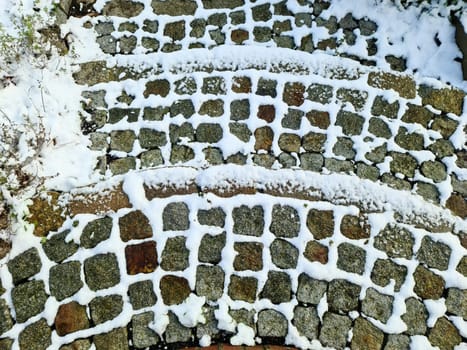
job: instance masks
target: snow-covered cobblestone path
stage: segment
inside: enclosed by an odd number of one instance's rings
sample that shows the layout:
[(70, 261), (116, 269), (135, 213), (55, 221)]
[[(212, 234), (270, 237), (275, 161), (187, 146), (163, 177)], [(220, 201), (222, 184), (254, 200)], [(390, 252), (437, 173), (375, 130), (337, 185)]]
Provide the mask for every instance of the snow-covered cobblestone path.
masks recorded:
[[(353, 13), (325, 1), (159, 0), (148, 1), (104, 0), (95, 2), (62, 1), (62, 31), (70, 33), (77, 54), (72, 93), (82, 93), (81, 130), (87, 151), (77, 156), (72, 174), (88, 171), (78, 163), (86, 157), (94, 183), (84, 187), (60, 189), (60, 177), (48, 181), (49, 190), (35, 197), (29, 210), (35, 233), (26, 241), (14, 241), (10, 258), (0, 269), (0, 349), (175, 349), (225, 343), (236, 345), (276, 344), (306, 349), (462, 349), (467, 346), (467, 196), (465, 91), (417, 73), (416, 52), (401, 52), (391, 25), (356, 8)], [(447, 55), (453, 48), (440, 29), (439, 45)], [(431, 75), (428, 62), (424, 74)]]

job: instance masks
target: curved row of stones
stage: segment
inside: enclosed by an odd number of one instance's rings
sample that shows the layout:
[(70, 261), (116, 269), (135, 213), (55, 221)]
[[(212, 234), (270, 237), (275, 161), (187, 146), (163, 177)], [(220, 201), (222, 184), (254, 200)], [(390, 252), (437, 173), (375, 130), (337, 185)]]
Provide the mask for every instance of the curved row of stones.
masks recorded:
[[(107, 83), (100, 83), (84, 93), (84, 110), (88, 113), (83, 122), (83, 131), (89, 135), (92, 149), (103, 153), (98, 166), (103, 173), (109, 168), (113, 174), (121, 174), (133, 169), (140, 169), (178, 163), (216, 165), (225, 163), (254, 164), (270, 168), (298, 168), (319, 172), (327, 171), (354, 174), (361, 178), (382, 182), (397, 189), (412, 190), (429, 200), (439, 202), (440, 188), (452, 187), (454, 192), (451, 201), (456, 204), (467, 194), (465, 181), (461, 181), (466, 168), (466, 154), (462, 144), (451, 141), (464, 133), (464, 126), (460, 121), (465, 93), (447, 88), (435, 89), (425, 85), (417, 85), (410, 77), (388, 73), (372, 72), (353, 77), (344, 76), (329, 78), (316, 75), (298, 75), (261, 71), (261, 78), (254, 69), (231, 72), (195, 72), (188, 74), (163, 74), (134, 81), (115, 95), (115, 88), (106, 93)], [(465, 208), (457, 211), (460, 216), (466, 216)], [(389, 91), (398, 99), (385, 97)], [(352, 84), (365, 88), (351, 88)]]
[[(9, 350), (14, 341), (7, 336), (17, 328), (26, 326), (17, 339), (20, 349), (45, 349), (50, 345), (70, 341), (60, 350), (89, 349), (92, 343), (97, 350), (135, 348), (140, 349), (159, 344), (172, 345), (195, 342), (206, 335), (213, 341), (233, 337), (236, 329), (217, 322), (216, 315), (226, 307), (234, 325), (248, 325), (263, 342), (283, 340), (292, 330), (310, 340), (319, 340), (321, 344), (339, 349), (351, 345), (352, 349), (408, 349), (412, 336), (426, 336), (431, 344), (445, 350), (467, 342), (458, 329), (467, 319), (467, 291), (455, 285), (467, 276), (466, 242), (453, 233), (432, 233), (403, 224), (383, 213), (364, 213), (355, 207), (262, 195), (223, 198), (194, 194), (177, 198), (153, 199), (139, 210), (127, 208), (103, 216), (79, 215), (66, 221), (63, 229), (49, 235), (40, 246), (31, 248), (11, 259), (2, 272), (2, 280), (11, 284), (8, 293), (2, 288), (0, 334), (0, 348)], [(188, 326), (180, 321), (180, 306), (194, 295), (206, 298), (202, 311), (205, 322)], [(399, 334), (389, 334), (385, 331), (394, 320), (404, 323)], [(168, 316), (166, 327), (156, 334), (154, 321)], [(116, 328), (102, 332), (99, 326), (110, 320)], [(432, 311), (441, 308), (445, 312)]]
[[(405, 59), (386, 52), (379, 54), (377, 46), (390, 47), (387, 42), (379, 43), (376, 34), (378, 27), (375, 22), (365, 17), (356, 19), (350, 12), (340, 18), (326, 14), (331, 2), (325, 1), (292, 1), (274, 0), (259, 4), (243, 0), (231, 1), (202, 1), (202, 8), (195, 0), (185, 1), (178, 0), (160, 1), (153, 1), (149, 10), (137, 1), (127, 2), (112, 0), (103, 7), (101, 14), (94, 13), (95, 17), (84, 23), (84, 27), (96, 31), (97, 42), (104, 53), (111, 55), (162, 52), (170, 52), (198, 48), (209, 48), (221, 45), (256, 45), (285, 48), (304, 51), (310, 53), (316, 50), (326, 51), (356, 60), (366, 65), (374, 66), (376, 57), (384, 59), (390, 69), (401, 71), (406, 71)], [(70, 15), (77, 16), (88, 14), (71, 11)], [(367, 49), (356, 51), (353, 47), (362, 47)]]

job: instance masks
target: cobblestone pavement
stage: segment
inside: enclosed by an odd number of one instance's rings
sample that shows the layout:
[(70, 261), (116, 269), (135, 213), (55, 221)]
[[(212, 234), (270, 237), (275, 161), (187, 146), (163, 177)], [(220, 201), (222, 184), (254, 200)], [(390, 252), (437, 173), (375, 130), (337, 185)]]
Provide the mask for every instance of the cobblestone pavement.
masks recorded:
[[(466, 184), (465, 120), (462, 116), (465, 93), (430, 79), (416, 81), (406, 70), (404, 59), (375, 41), (378, 26), (370, 18), (320, 16), (330, 5), (324, 1), (272, 1), (257, 3), (240, 0), (192, 0), (142, 1), (111, 0), (97, 11), (90, 2), (60, 2), (69, 21), (92, 33), (102, 52), (98, 60), (80, 63), (73, 77), (83, 88), (82, 132), (89, 138), (90, 149), (100, 154), (96, 169), (102, 173), (103, 184), (69, 193), (49, 192), (34, 199), (30, 211), (37, 242), (13, 257), (0, 271), (0, 349), (88, 349), (105, 350), (181, 348), (243, 349), (229, 345), (256, 345), (250, 349), (286, 349), (286, 344), (298, 348), (406, 349), (432, 345), (444, 350), (467, 347), (467, 281)], [(288, 60), (268, 55), (275, 46), (290, 51)], [(327, 35), (316, 43), (309, 31), (317, 25)], [(347, 57), (345, 69), (328, 53)], [(360, 44), (368, 49), (357, 56), (348, 52)], [(372, 67), (384, 59), (389, 69)], [(237, 45), (235, 50), (222, 45)]]

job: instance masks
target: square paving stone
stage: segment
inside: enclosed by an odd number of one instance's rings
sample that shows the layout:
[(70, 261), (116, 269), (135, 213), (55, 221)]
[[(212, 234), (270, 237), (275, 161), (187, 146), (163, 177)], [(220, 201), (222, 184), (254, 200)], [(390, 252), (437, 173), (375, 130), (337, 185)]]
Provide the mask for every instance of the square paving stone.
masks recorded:
[(323, 210), (311, 209), (307, 215), (307, 226), (314, 238), (318, 240), (330, 237), (334, 234), (334, 215), (332, 210)]
[(153, 286), (153, 282), (149, 280), (141, 281), (132, 284), (128, 286), (128, 294), (130, 302), (134, 310), (143, 309), (141, 308), (153, 306), (157, 302), (157, 298)]
[(297, 329), (300, 335), (304, 336), (311, 340), (318, 338), (318, 328), (320, 321), (316, 308), (312, 307), (296, 306), (294, 310), (294, 317), (292, 322)]
[(182, 79), (175, 81), (174, 85), (175, 87), (175, 93), (179, 94), (180, 95), (188, 94), (190, 95), (194, 94), (197, 90), (197, 86), (196, 82), (194, 78), (189, 76), (187, 77), (183, 77)]
[[(183, 21), (179, 21), (166, 24), (164, 30), (164, 35), (170, 37), (173, 41), (177, 41), (183, 39), (185, 35), (185, 21), (181, 20)], [(168, 92), (169, 88), (167, 88)], [(168, 86), (168, 81), (167, 84)]]
[(221, 126), (217, 124), (211, 123), (200, 123), (197, 128), (196, 131), (195, 138), (197, 142), (214, 143), (218, 142), (222, 139), (223, 135), (223, 130)]
[(180, 115), (187, 119), (191, 117), (195, 112), (194, 106), (192, 101), (188, 99), (183, 99), (185, 100), (178, 100), (173, 103), (170, 108), (170, 115), (172, 118), (177, 116)]
[(278, 237), (289, 238), (297, 237), (300, 230), (300, 218), (296, 209), (290, 206), (286, 205), (279, 205), (277, 204), (273, 206), (272, 213), (272, 219), (271, 224), (269, 230), (273, 233)]
[(355, 284), (343, 279), (337, 279), (330, 282), (329, 284), (327, 296), (329, 307), (331, 311), (340, 313), (344, 312), (348, 312), (352, 310), (357, 310), (359, 302), (359, 298), (361, 287)]
[(427, 327), (426, 322), (427, 324), (428, 314), (426, 308), (422, 302), (416, 298), (412, 297), (405, 300), (406, 311), (401, 317), (401, 318), (407, 327), (406, 333), (411, 336), (416, 335), (422, 335), (426, 333)]
[(160, 339), (156, 332), (150, 328), (149, 329), (149, 324), (154, 321), (154, 312), (149, 311), (137, 315), (133, 315), (132, 320), (132, 336), (133, 346), (139, 349), (147, 348), (158, 343)]
[(409, 259), (412, 257), (413, 251), (414, 239), (411, 233), (406, 229), (399, 226), (393, 225), (388, 225), (375, 237), (374, 244), (375, 248), (382, 251), (386, 252), (389, 257), (396, 258), (404, 258)]
[(274, 304), (279, 304), (283, 302), (287, 302), (291, 300), (292, 293), (291, 288), (291, 281), (290, 277), (287, 273), (283, 272), (275, 271), (269, 271), (268, 274), (268, 278), (259, 297), (269, 299)]
[(362, 275), (365, 269), (366, 257), (366, 252), (364, 249), (349, 243), (342, 243), (337, 247), (338, 252), (337, 267), (342, 270)]
[(256, 328), (254, 319), (256, 312), (254, 309), (250, 310), (248, 310), (244, 308), (241, 309), (229, 310), (229, 314), (238, 324), (242, 323), (254, 329)]
[(107, 333), (97, 334), (93, 337), (94, 343), (96, 350), (129, 350), (128, 342), (128, 338), (127, 327), (117, 328)]
[(325, 130), (329, 127), (330, 123), (330, 117), (328, 112), (324, 111), (314, 110), (312, 110), (306, 113), (306, 117), (312, 126), (315, 126), (321, 129)]
[(97, 297), (92, 300), (89, 305), (90, 309), (90, 314), (93, 321), (96, 325), (113, 319), (121, 313), (123, 309), (123, 298), (119, 295), (108, 295), (110, 296)]
[(236, 271), (243, 271), (247, 270), (258, 271), (262, 270), (263, 266), (263, 260), (262, 256), (263, 244), (255, 242), (234, 242), (234, 249), (237, 253), (234, 260), (233, 266)]
[(46, 320), (42, 318), (38, 321), (29, 325), (20, 333), (19, 338), (19, 346), (21, 350), (25, 349), (30, 350), (46, 350), (51, 344), (51, 329), (48, 325)]
[[(13, 327), (13, 322), (8, 305), (5, 299), (0, 299), (0, 334), (4, 333)], [(1, 345), (0, 349), (2, 349)]]
[(207, 77), (203, 79), (203, 84), (201, 90), (203, 94), (213, 94), (217, 95), (226, 93), (226, 88), (224, 78), (219, 76), (214, 76), (210, 77)]
[(338, 112), (335, 125), (337, 126), (341, 126), (342, 130), (345, 135), (350, 136), (359, 135), (362, 131), (363, 126), (365, 119), (361, 116), (355, 113), (350, 112), (342, 110)]
[(447, 311), (461, 317), (465, 320), (467, 320), (467, 289), (462, 290), (457, 288), (448, 288), (448, 295), (446, 301), (446, 305)]
[(78, 245), (72, 241), (67, 242), (66, 237), (71, 231), (67, 230), (58, 234), (57, 234), (46, 240), (42, 247), (45, 253), (49, 259), (57, 263), (61, 262), (75, 253), (78, 249)]
[(448, 268), (451, 251), (451, 248), (447, 245), (443, 243), (434, 241), (434, 240), (427, 236), (422, 239), (422, 242), (417, 254), (417, 258), (420, 262), (425, 264), (429, 267), (435, 268), (439, 270), (447, 270)]
[(362, 302), (362, 312), (369, 316), (374, 318), (384, 323), (388, 320), (392, 313), (394, 297), (380, 293), (372, 288), (368, 288), (365, 297)]
[(221, 207), (211, 208), (213, 209), (204, 210), (202, 209), (198, 210), (197, 218), (198, 216), (198, 222), (202, 225), (215, 226), (220, 227), (224, 227), (226, 214), (225, 213)]
[(167, 144), (167, 137), (165, 132), (152, 129), (148, 128), (142, 128), (139, 133), (139, 137), (140, 147), (147, 149), (152, 149), (163, 146)]
[(268, 126), (264, 126), (259, 128), (258, 128), (254, 131), (255, 143), (254, 147), (255, 151), (262, 150), (271, 151), (274, 135), (273, 129)]
[(299, 251), (294, 245), (283, 239), (275, 239), (271, 245), (270, 249), (272, 261), (276, 266), (282, 269), (291, 269), (296, 268), (298, 259)]
[(201, 339), (204, 335), (211, 337), (211, 341), (214, 340), (218, 340), (220, 331), (218, 327), (218, 322), (215, 316), (215, 311), (219, 308), (212, 306), (205, 306), (201, 309), (206, 322), (204, 324), (200, 323), (196, 326), (196, 338)]
[(81, 305), (74, 301), (69, 303), (60, 305), (56, 314), (54, 323), (56, 331), (59, 336), (63, 336), (83, 329), (89, 328), (89, 320), (87, 316), (86, 310), (86, 306)]
[(445, 283), (442, 277), (434, 273), (428, 269), (421, 265), (419, 265), (416, 269), (413, 276), (415, 281), (414, 292), (420, 297), (424, 299), (438, 299), (442, 297), (444, 291)]
[(166, 328), (165, 334), (165, 341), (170, 344), (173, 343), (187, 342), (191, 340), (192, 334), (191, 329), (182, 325), (179, 321), (177, 317), (173, 312), (169, 311), (168, 315), (169, 317), (169, 323)]
[(307, 304), (311, 304), (318, 305), (327, 289), (327, 282), (315, 279), (311, 277), (304, 273), (300, 273), (298, 280), (297, 299), (300, 302)]
[(40, 258), (36, 248), (31, 248), (10, 260), (7, 264), (8, 265), (8, 269), (12, 276), (14, 285), (22, 281), (28, 278), (33, 276), (39, 272), (42, 266)]
[(301, 122), (304, 115), (304, 112), (300, 110), (296, 109), (289, 108), (287, 112), (284, 116), (281, 121), (281, 126), (285, 128), (296, 130), (299, 130), (301, 126)]
[(120, 236), (123, 242), (127, 242), (134, 239), (143, 239), (152, 237), (153, 233), (149, 220), (140, 210), (136, 210), (128, 213), (123, 216), (119, 218), (119, 222)]
[(262, 105), (258, 106), (257, 117), (260, 119), (264, 120), (269, 123), (273, 122), (275, 118), (276, 114), (275, 107), (274, 105), (268, 105), (270, 104), (266, 105)]
[(245, 76), (240, 76), (242, 77), (233, 77), (232, 82), (232, 91), (236, 93), (250, 93), (252, 84), (250, 78)]
[[(255, 41), (262, 43), (269, 41), (272, 37), (272, 29), (269, 27), (261, 26), (257, 26), (253, 28), (253, 33)], [(261, 96), (261, 93), (258, 93), (259, 89), (259, 83), (258, 85), (258, 89), (257, 94)], [(276, 92), (274, 88), (274, 97), (276, 96)], [(275, 81), (272, 82), (276, 83)]]
[(207, 115), (211, 117), (219, 117), (223, 115), (224, 113), (224, 101), (221, 99), (215, 99), (213, 100), (208, 100), (202, 103), (199, 110), (199, 114), (202, 115)]
[(320, 133), (310, 132), (303, 136), (302, 142), (302, 146), (306, 151), (315, 152), (322, 152), (324, 148), (324, 145), (326, 141), (326, 134), (322, 133)]
[(144, 120), (153, 121), (159, 121), (163, 120), (165, 116), (169, 114), (169, 107), (165, 106), (160, 106), (156, 107), (145, 107), (143, 113), (143, 118)]
[(286, 337), (288, 330), (288, 324), (287, 320), (283, 314), (275, 310), (269, 309), (259, 311), (257, 325), (258, 323), (258, 335), (261, 337)]
[(258, 205), (251, 207), (242, 204), (242, 206), (234, 208), (232, 213), (233, 221), (234, 221), (233, 232), (236, 234), (255, 236), (259, 237), (263, 234), (264, 226), (264, 211), (262, 206)]
[(164, 304), (169, 305), (173, 305), (182, 303), (190, 294), (191, 291), (188, 282), (185, 278), (172, 275), (166, 275), (161, 278), (160, 283), (160, 288), (161, 294)]
[(180, 125), (172, 124), (170, 124), (169, 129), (170, 140), (172, 144), (176, 144), (176, 143), (180, 142), (181, 138), (186, 138), (190, 141), (194, 141), (195, 137), (195, 134), (194, 129), (191, 123), (185, 122)]
[(410, 339), (408, 336), (401, 334), (389, 334), (387, 338), (387, 342), (385, 347), (384, 350), (409, 350), (410, 348)]
[(352, 324), (352, 320), (348, 316), (344, 316), (328, 312), (324, 314), (319, 340), (324, 346), (333, 347), (339, 349), (343, 349), (347, 342), (348, 332), (350, 331)]
[(278, 143), (279, 147), (282, 151), (292, 153), (292, 152), (299, 153), (301, 145), (301, 141), (300, 136), (292, 133), (284, 133), (279, 136), (279, 138)]
[(342, 219), (340, 227), (341, 233), (348, 238), (353, 239), (365, 239), (370, 237), (370, 227), (366, 221), (364, 217), (361, 216), (345, 215)]
[(362, 91), (354, 89), (353, 89), (339, 88), (336, 93), (337, 99), (338, 99), (342, 102), (340, 103), (345, 103), (347, 102), (353, 105), (355, 109), (355, 110), (360, 111), (362, 110), (366, 102), (367, 96), (368, 98), (368, 94), (366, 91)]
[(156, 242), (152, 241), (149, 241), (134, 245), (129, 245), (125, 247), (126, 270), (129, 275), (135, 275), (139, 273), (150, 273), (154, 271), (157, 267), (157, 257)]
[(369, 321), (362, 317), (358, 317), (354, 322), (353, 333), (351, 344), (351, 350), (378, 350), (382, 349), (383, 344), (384, 340), (384, 334), (381, 330), (376, 327)]
[(196, 278), (196, 284), (195, 288), (197, 296), (205, 296), (207, 300), (214, 301), (220, 298), (223, 294), (224, 282), (225, 274), (221, 267), (217, 266), (212, 266), (202, 265), (197, 267)]
[(93, 248), (97, 246), (101, 242), (107, 240), (110, 236), (113, 222), (111, 217), (104, 217), (89, 222), (84, 228), (80, 237), (80, 245), (85, 248)]
[(198, 254), (198, 260), (201, 262), (213, 264), (217, 264), (221, 261), (222, 255), (222, 250), (225, 246), (227, 236), (225, 232), (218, 235), (213, 235), (205, 234), (201, 240), (199, 247)]
[(371, 275), (371, 280), (376, 284), (383, 287), (387, 286), (391, 281), (391, 280), (395, 280), (394, 291), (398, 292), (405, 280), (407, 273), (407, 267), (402, 265), (397, 264), (389, 259), (378, 259), (375, 263)]
[(282, 98), (285, 103), (290, 106), (299, 106), (303, 104), (304, 100), (305, 86), (302, 84), (298, 82), (295, 82), (291, 83), (287, 83), (285, 84)]
[(228, 289), (228, 295), (234, 300), (241, 300), (246, 302), (253, 303), (256, 299), (257, 290), (258, 284), (258, 280), (253, 277), (242, 277), (234, 275), (231, 275), (229, 284)]
[(172, 148), (170, 158), (170, 163), (175, 164), (180, 163), (184, 163), (189, 161), (195, 157), (193, 149), (187, 146), (183, 145), (173, 145)]
[(119, 151), (128, 153), (132, 151), (134, 143), (136, 136), (133, 130), (120, 130), (118, 131), (112, 131), (110, 135), (111, 140), (110, 145), (111, 150), (115, 151)]
[(126, 117), (128, 122), (135, 122), (138, 120), (138, 116), (140, 111), (140, 109), (136, 108), (113, 108), (109, 109), (109, 123), (115, 124)]
[(81, 265), (79, 261), (72, 261), (56, 265), (51, 268), (49, 274), (49, 286), (51, 295), (55, 297), (59, 301), (64, 299), (73, 295), (80, 290), (83, 285), (83, 282), (80, 275), (81, 271)]
[(303, 254), (309, 261), (314, 262), (316, 261), (322, 264), (326, 264), (328, 261), (328, 255), (329, 251), (328, 247), (315, 241), (308, 241), (306, 245), (305, 250)]
[(276, 86), (277, 88), (277, 82), (274, 80), (262, 78), (260, 78), (258, 82), (256, 94), (261, 96), (265, 96), (276, 97), (277, 95)]
[(250, 116), (250, 104), (248, 99), (243, 99), (241, 100), (233, 100), (230, 105), (230, 119), (236, 121), (248, 119)]
[(183, 202), (174, 202), (170, 203), (164, 208), (162, 216), (163, 222), (163, 231), (174, 231), (189, 230), (189, 210), (187, 205)]
[(189, 262), (189, 251), (186, 246), (186, 237), (182, 236), (178, 236), (176, 237), (172, 237), (167, 239), (164, 249), (162, 253), (161, 262), (161, 266), (164, 270), (169, 271), (180, 271), (184, 270), (188, 268)]
[(456, 348), (462, 342), (462, 338), (460, 334), (458, 329), (445, 317), (440, 317), (436, 322), (429, 334), (428, 339), (433, 346), (437, 347), (442, 350), (450, 350)]
[(43, 311), (48, 297), (45, 291), (45, 286), (43, 281), (39, 280), (32, 280), (19, 285), (12, 290), (12, 301), (15, 309), (17, 322), (22, 323), (29, 319), (29, 318), (38, 314)]
[(312, 100), (310, 101), (318, 102), (322, 104), (326, 104), (330, 103), (333, 93), (333, 87), (328, 85), (317, 84), (313, 84), (308, 87), (307, 92), (307, 99)]
[(84, 271), (86, 282), (91, 290), (95, 291), (112, 287), (120, 282), (120, 272), (116, 255), (112, 253), (106, 254), (99, 254), (89, 258), (84, 261)]

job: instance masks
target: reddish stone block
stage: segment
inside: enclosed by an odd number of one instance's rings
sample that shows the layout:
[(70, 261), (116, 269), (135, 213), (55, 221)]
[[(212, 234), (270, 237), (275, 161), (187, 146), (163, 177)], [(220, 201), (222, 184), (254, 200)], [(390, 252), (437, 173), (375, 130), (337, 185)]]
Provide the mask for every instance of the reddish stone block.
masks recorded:
[(233, 77), (232, 91), (236, 93), (250, 93), (252, 84), (250, 78), (248, 77)]
[(283, 101), (289, 105), (290, 106), (299, 106), (303, 104), (304, 100), (305, 87), (303, 84), (296, 82), (292, 83), (286, 83), (284, 88), (283, 97)]
[(158, 267), (157, 260), (156, 242), (152, 241), (148, 241), (140, 244), (134, 245), (130, 245), (125, 248), (125, 252), (127, 272), (130, 275), (134, 275), (140, 273), (149, 273), (154, 271)]
[(270, 123), (275, 119), (275, 109), (274, 105), (260, 105), (258, 108), (257, 117)]
[(70, 333), (80, 330), (84, 329), (89, 328), (89, 320), (86, 313), (86, 307), (75, 302), (71, 302), (66, 304), (61, 305), (58, 310), (55, 319), (55, 324), (56, 330), (58, 335), (63, 336)]
[(322, 264), (326, 264), (328, 261), (328, 247), (321, 244), (315, 241), (309, 241), (306, 246), (305, 250), (304, 255), (307, 259), (313, 262), (316, 261), (320, 262)]

